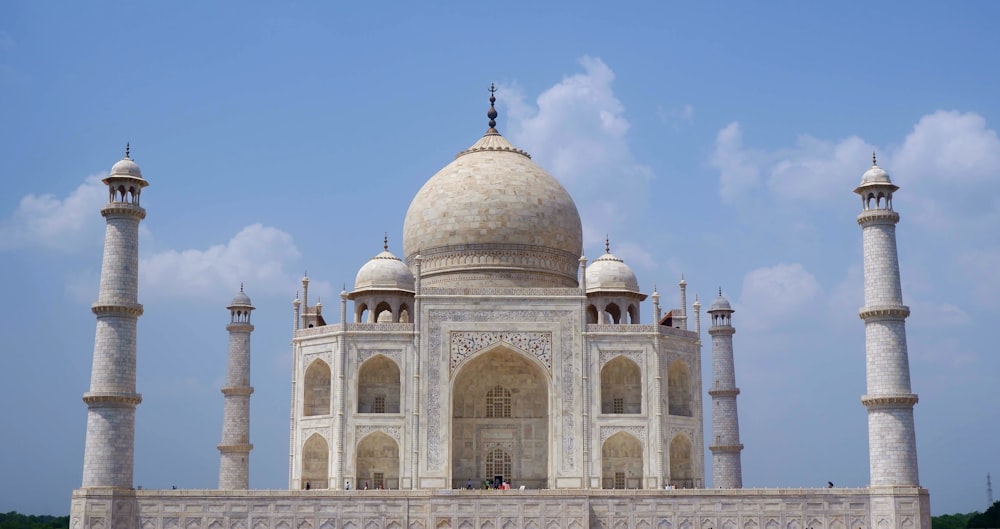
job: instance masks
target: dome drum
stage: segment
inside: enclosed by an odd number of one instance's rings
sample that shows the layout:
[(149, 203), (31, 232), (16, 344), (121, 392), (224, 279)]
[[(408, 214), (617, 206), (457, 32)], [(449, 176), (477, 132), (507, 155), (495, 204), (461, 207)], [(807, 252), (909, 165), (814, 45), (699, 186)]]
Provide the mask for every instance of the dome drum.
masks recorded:
[[(537, 287), (577, 287), (578, 257), (571, 253), (550, 248), (518, 244), (470, 244), (442, 247), (420, 252), (421, 262), (421, 281), (424, 286), (447, 286), (452, 283), (461, 282), (461, 287), (493, 287), (498, 286)], [(415, 255), (407, 259), (412, 267)], [(511, 281), (510, 285), (503, 285), (504, 280)]]

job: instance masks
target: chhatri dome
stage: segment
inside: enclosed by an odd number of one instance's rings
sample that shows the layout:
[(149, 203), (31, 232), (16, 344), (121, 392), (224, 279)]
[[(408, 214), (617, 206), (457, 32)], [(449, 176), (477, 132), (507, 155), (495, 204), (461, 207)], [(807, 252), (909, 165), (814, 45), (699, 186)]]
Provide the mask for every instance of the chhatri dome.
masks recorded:
[(356, 276), (355, 291), (370, 290), (398, 290), (414, 292), (415, 288), (414, 277), (407, 266), (397, 257), (388, 250), (388, 241), (387, 236), (384, 240), (383, 251), (372, 258), (360, 268)]
[(586, 280), (587, 292), (606, 291), (612, 291), (640, 293), (637, 279), (632, 269), (621, 259), (613, 255), (610, 251), (610, 242), (606, 240), (605, 254), (593, 261), (586, 269)]
[(496, 129), (495, 88), (491, 85), (489, 128), (483, 137), (428, 180), (412, 200), (405, 218), (403, 248), (407, 264), (414, 268), (417, 255), (421, 258), (421, 282), (424, 287), (577, 287), (578, 261), (582, 253), (582, 227), (579, 213), (569, 193), (555, 178), (533, 162), (528, 154), (510, 144)]

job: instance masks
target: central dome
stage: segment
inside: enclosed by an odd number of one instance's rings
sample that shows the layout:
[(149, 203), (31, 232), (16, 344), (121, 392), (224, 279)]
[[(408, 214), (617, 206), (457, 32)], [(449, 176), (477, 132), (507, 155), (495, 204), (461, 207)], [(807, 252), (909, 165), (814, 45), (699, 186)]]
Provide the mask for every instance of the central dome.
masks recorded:
[(556, 179), (533, 162), (528, 154), (514, 147), (494, 129), (495, 110), (491, 109), (491, 125), (486, 135), (428, 180), (412, 200), (404, 221), (403, 247), (407, 262), (412, 268), (417, 254), (421, 257), (421, 281), (423, 286), (472, 287), (577, 287), (578, 259), (582, 253), (582, 231), (579, 213), (570, 195)]

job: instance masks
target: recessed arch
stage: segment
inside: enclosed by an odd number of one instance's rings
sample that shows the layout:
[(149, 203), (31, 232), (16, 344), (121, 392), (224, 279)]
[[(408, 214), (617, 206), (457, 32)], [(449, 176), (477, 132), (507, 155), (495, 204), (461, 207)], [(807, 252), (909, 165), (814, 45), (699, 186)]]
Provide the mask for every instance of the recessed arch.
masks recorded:
[(643, 466), (643, 450), (641, 442), (634, 436), (625, 432), (618, 432), (608, 438), (602, 445), (601, 457), (602, 463), (602, 488), (606, 489), (637, 488), (642, 488)]
[(692, 406), (693, 395), (691, 371), (686, 362), (678, 359), (672, 362), (668, 367), (668, 414), (674, 415), (691, 417), (693, 415)]
[(374, 432), (364, 437), (358, 444), (356, 451), (356, 487), (360, 489), (367, 485), (371, 488), (399, 489), (400, 459), (398, 442), (383, 432)]
[(370, 315), (370, 312), (367, 303), (361, 303), (356, 305), (355, 316), (355, 323), (367, 323)]
[(358, 371), (358, 413), (400, 413), (401, 405), (401, 399), (400, 390), (401, 386), (400, 375), (400, 369), (396, 362), (383, 355), (379, 354), (368, 359), (362, 363)]
[(595, 324), (600, 323), (599, 319), (599, 315), (596, 306), (590, 303), (587, 308), (586, 312), (587, 324)]
[(636, 362), (624, 356), (618, 356), (604, 364), (601, 370), (601, 413), (608, 414), (636, 414), (641, 413), (642, 389), (642, 382), (641, 369)]
[(604, 323), (611, 324), (619, 324), (621, 321), (621, 316), (622, 316), (620, 307), (615, 303), (609, 303), (605, 308), (604, 315), (605, 313), (605, 319)]
[(670, 482), (679, 488), (693, 488), (695, 478), (692, 457), (692, 444), (690, 439), (684, 434), (679, 433), (674, 436), (669, 445), (670, 477)]
[(329, 463), (329, 446), (325, 438), (315, 433), (307, 439), (302, 448), (301, 471), (301, 489), (328, 489)]
[(403, 303), (400, 307), (399, 312), (399, 323), (410, 323), (410, 309), (407, 304)]
[(322, 360), (316, 359), (307, 368), (304, 375), (303, 394), (303, 416), (329, 415), (331, 403), (331, 370), (328, 364)]
[(628, 324), (639, 324), (639, 310), (637, 304), (629, 304), (627, 309), (628, 319)]
[[(451, 426), (452, 486), (460, 489), (469, 479), (480, 482), (500, 474), (515, 486), (523, 485), (528, 488), (547, 488), (549, 457), (548, 451), (549, 379), (545, 369), (536, 358), (515, 350), (503, 344), (498, 344), (472, 356), (459, 366), (452, 383), (452, 422)], [(498, 447), (510, 455), (510, 472), (483, 476), (487, 469), (487, 461)]]

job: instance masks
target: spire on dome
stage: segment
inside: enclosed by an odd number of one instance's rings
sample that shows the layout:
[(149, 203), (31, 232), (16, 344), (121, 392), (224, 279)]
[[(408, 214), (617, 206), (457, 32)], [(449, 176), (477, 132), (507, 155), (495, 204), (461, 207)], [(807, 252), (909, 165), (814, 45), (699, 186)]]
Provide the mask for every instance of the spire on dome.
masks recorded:
[(491, 94), (490, 99), (490, 109), (487, 114), (490, 120), (489, 123), (489, 128), (486, 134), (499, 134), (495, 127), (496, 127), (496, 118), (498, 114), (495, 108), (495, 93), (497, 90), (494, 83), (492, 81), (489, 90)]
[(128, 141), (126, 144), (125, 154), (124, 158), (127, 159), (131, 159), (130, 156), (130, 144)]
[(606, 233), (605, 249), (607, 254), (610, 254), (610, 246), (609, 241), (609, 237)]
[(385, 232), (384, 235), (384, 243), (383, 247), (384, 251), (388, 251), (388, 245), (387, 232)]
[(876, 153), (873, 149), (872, 157), (873, 167), (877, 167), (876, 154)]

